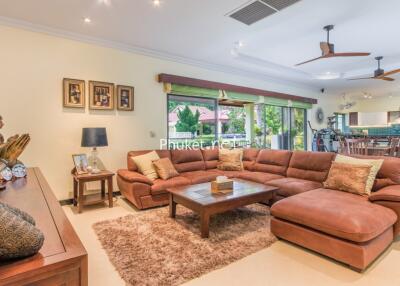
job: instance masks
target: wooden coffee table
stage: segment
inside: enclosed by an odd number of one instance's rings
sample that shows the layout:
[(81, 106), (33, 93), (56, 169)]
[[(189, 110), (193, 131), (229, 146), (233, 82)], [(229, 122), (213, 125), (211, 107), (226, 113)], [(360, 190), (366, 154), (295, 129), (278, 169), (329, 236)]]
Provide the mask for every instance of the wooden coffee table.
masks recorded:
[(211, 215), (228, 211), (240, 207), (259, 202), (270, 200), (278, 189), (277, 187), (269, 186), (249, 181), (237, 179), (234, 179), (234, 189), (232, 193), (228, 194), (213, 194), (211, 191), (211, 183), (207, 183), (173, 188), (168, 188), (169, 196), (169, 211), (171, 219), (176, 217), (176, 205), (180, 204), (196, 212), (200, 215), (200, 219), (201, 237), (206, 238), (209, 236), (209, 224)]

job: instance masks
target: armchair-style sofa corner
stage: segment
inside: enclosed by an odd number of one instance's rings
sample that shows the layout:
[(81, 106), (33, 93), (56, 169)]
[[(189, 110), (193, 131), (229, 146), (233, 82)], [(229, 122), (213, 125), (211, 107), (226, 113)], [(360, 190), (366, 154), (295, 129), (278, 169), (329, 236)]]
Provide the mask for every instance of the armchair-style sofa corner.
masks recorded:
[(138, 172), (137, 167), (130, 157), (144, 154), (151, 151), (132, 151), (127, 154), (128, 168), (119, 170), (117, 180), (121, 193), (139, 209), (144, 209), (168, 204), (168, 196), (166, 189), (170, 187), (202, 183), (212, 181), (219, 175), (253, 181), (278, 187), (278, 191), (271, 202), (271, 231), (279, 238), (287, 240), (325, 255), (349, 265), (356, 270), (361, 271), (374, 261), (392, 242), (395, 237), (400, 234), (400, 158), (364, 156), (371, 159), (382, 158), (384, 162), (376, 178), (372, 194), (369, 198), (345, 192), (323, 188), (323, 183), (326, 179), (333, 160), (336, 155), (332, 153), (297, 151), (245, 149), (243, 156), (244, 171), (222, 171), (217, 169), (219, 149), (208, 150), (155, 150), (161, 158), (170, 158), (180, 176), (167, 180), (158, 179), (153, 182)]

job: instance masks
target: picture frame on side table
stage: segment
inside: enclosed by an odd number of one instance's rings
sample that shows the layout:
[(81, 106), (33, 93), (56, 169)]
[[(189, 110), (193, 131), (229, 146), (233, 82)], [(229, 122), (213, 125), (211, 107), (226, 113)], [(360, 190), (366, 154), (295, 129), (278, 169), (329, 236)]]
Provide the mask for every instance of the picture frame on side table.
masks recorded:
[(85, 154), (73, 154), (72, 157), (74, 164), (77, 175), (89, 173), (88, 172), (88, 162), (87, 155)]
[(117, 85), (117, 109), (123, 111), (133, 111), (134, 109), (134, 87), (121, 85)]
[(73, 108), (85, 108), (85, 82), (84, 80), (65, 78), (63, 80), (63, 105), (64, 107)]
[(89, 108), (93, 110), (114, 110), (114, 84), (105, 82), (93, 81), (89, 81)]

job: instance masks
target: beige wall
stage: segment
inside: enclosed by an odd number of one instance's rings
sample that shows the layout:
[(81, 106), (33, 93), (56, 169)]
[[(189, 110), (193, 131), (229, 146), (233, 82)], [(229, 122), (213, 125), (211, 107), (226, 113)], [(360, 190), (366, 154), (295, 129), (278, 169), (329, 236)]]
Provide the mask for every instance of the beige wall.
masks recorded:
[[(110, 146), (99, 150), (100, 156), (107, 168), (114, 171), (126, 165), (125, 160), (126, 152), (133, 149), (158, 148), (160, 139), (165, 137), (167, 128), (166, 98), (161, 85), (155, 81), (156, 75), (161, 72), (230, 83), (296, 94), (302, 96), (316, 97), (319, 95), (309, 90), (304, 90), (288, 85), (280, 85), (269, 82), (212, 71), (196, 67), (158, 59), (47, 35), (8, 27), (0, 26), (0, 105), (0, 113), (5, 119), (6, 125), (1, 132), (6, 136), (26, 132), (31, 134), (32, 140), (21, 159), (29, 166), (40, 166), (59, 200), (69, 198), (72, 185), (70, 173), (72, 166), (71, 154), (90, 151), (80, 147), (81, 133), (82, 127), (107, 127)], [(135, 87), (135, 112), (99, 111), (68, 109), (62, 108), (62, 81), (64, 77), (112, 82), (118, 84), (131, 85)], [(325, 95), (320, 101), (328, 114), (336, 109), (337, 103), (334, 98)], [(155, 132), (156, 136), (151, 139), (150, 131)], [(309, 116), (314, 121), (314, 112)]]
[(355, 112), (379, 112), (394, 111), (398, 111), (400, 107), (400, 97), (398, 96), (394, 96), (390, 98), (389, 95), (385, 95), (387, 96), (376, 96), (375, 98), (369, 99), (362, 99), (358, 98), (355, 100), (356, 104), (353, 108), (349, 110), (350, 112), (354, 111)]

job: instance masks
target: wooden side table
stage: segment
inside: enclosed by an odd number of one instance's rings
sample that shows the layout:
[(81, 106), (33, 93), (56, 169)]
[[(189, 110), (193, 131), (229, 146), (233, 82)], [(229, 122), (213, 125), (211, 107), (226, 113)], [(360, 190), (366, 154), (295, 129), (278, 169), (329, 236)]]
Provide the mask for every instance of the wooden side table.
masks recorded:
[[(81, 213), (84, 205), (90, 205), (100, 203), (108, 200), (110, 209), (113, 207), (113, 179), (114, 173), (109, 171), (101, 171), (100, 173), (92, 174), (76, 174), (76, 172), (72, 173), (73, 177), (73, 181), (74, 197), (73, 202), (74, 206), (78, 206), (78, 213)], [(84, 194), (84, 186), (86, 182), (101, 181), (101, 192), (97, 194), (93, 194), (87, 195)], [(105, 189), (105, 184), (107, 180), (107, 187), (108, 195), (106, 198)]]

